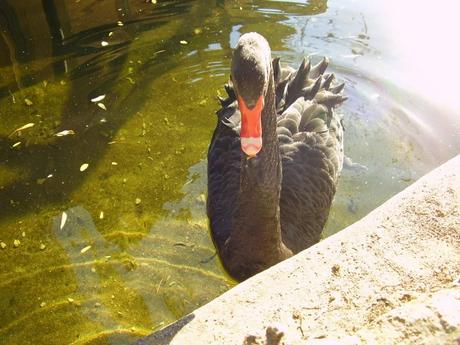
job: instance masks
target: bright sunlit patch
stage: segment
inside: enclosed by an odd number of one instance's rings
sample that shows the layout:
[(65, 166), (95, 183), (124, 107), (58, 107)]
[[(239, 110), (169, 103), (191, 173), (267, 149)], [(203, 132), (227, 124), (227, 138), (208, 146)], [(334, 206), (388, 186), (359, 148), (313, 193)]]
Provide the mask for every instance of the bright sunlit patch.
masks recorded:
[(382, 19), (380, 25), (384, 26), (386, 35), (390, 43), (388, 47), (390, 51), (384, 53), (394, 56), (399, 67), (395, 66), (400, 75), (402, 83), (406, 84), (411, 89), (422, 94), (430, 101), (446, 107), (456, 108), (460, 107), (460, 99), (457, 86), (460, 75), (460, 47), (458, 43), (458, 26), (454, 24), (458, 21), (457, 17), (460, 10), (460, 3), (456, 1), (422, 2), (414, 0), (404, 1), (391, 0), (384, 2), (378, 2), (374, 4), (379, 6), (378, 10), (381, 14)]

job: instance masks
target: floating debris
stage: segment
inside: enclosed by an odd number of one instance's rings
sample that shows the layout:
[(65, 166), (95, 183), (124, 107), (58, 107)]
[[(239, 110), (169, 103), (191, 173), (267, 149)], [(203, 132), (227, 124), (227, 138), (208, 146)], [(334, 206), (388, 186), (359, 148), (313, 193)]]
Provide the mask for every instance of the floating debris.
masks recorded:
[(21, 143), (20, 141), (15, 143), (10, 147), (14, 148), (19, 147), (17, 146), (21, 145), (22, 141)]
[(79, 251), (83, 254), (89, 250), (89, 248), (90, 250), (92, 246), (90, 245), (87, 246), (80, 250), (82, 251)]
[(91, 99), (91, 102), (96, 103), (101, 101), (105, 99), (106, 95), (104, 94), (101, 95)]
[(114, 34), (113, 33), (112, 31), (108, 33), (108, 37), (110, 37)]
[(122, 26), (125, 24), (121, 21), (118, 21), (117, 24), (118, 26)]
[(63, 212), (61, 218), (60, 226), (60, 230), (62, 230), (66, 223), (67, 219), (67, 213), (65, 212)]
[(51, 175), (50, 173), (47, 177), (43, 178), (38, 178), (36, 182), (38, 185), (42, 185), (46, 180), (53, 177), (52, 173)]
[(185, 45), (189, 44), (188, 43), (186, 40), (182, 40), (181, 39), (180, 44)]
[(10, 137), (17, 133), (18, 132), (22, 131), (23, 130), (31, 128), (35, 126), (35, 123), (28, 123), (16, 129), (12, 132), (10, 133), (9, 137)]
[(104, 219), (104, 213), (105, 212), (101, 211), (100, 210), (99, 219)]
[(3, 242), (0, 242), (0, 247), (1, 249), (5, 249), (7, 246), (7, 244)]
[(126, 78), (131, 84), (135, 84), (135, 81), (130, 77), (126, 77)]
[(194, 31), (195, 34), (197, 35), (202, 33), (202, 29), (200, 28), (195, 28)]
[(106, 46), (109, 44), (107, 41), (101, 41), (101, 46), (105, 47)]
[(13, 241), (13, 245), (15, 248), (19, 247), (20, 243), (21, 244), (20, 240), (16, 239)]
[(89, 164), (87, 163), (85, 163), (81, 165), (80, 168), (80, 172), (84, 172), (89, 166)]
[(142, 204), (141, 203), (141, 199), (140, 198), (136, 198), (135, 200), (135, 204), (138, 205)]
[(8, 90), (8, 91), (10, 94), (11, 95), (13, 104), (16, 104), (16, 100), (14, 94), (10, 91), (12, 90)]
[(32, 104), (34, 103), (30, 100), (26, 98), (24, 101), (24, 103), (28, 106), (34, 105)]
[(23, 238), (26, 237), (26, 233), (23, 231), (21, 235)]
[(67, 297), (67, 299), (69, 303), (73, 303), (74, 301), (74, 299), (69, 297), (68, 299)]
[(63, 131), (56, 133), (55, 136), (60, 137), (70, 135), (75, 135), (75, 132), (72, 130), (63, 130)]
[(118, 164), (118, 163), (114, 161), (112, 162), (111, 163), (112, 166), (117, 166)]
[(40, 305), (41, 309), (42, 308), (46, 306), (46, 302), (41, 302)]
[(46, 249), (46, 245), (42, 243), (43, 244), (40, 244), (39, 248), (41, 249), (39, 250), (43, 250)]
[(104, 110), (107, 110), (106, 106), (102, 103), (100, 102), (96, 104), (98, 105), (97, 106)]

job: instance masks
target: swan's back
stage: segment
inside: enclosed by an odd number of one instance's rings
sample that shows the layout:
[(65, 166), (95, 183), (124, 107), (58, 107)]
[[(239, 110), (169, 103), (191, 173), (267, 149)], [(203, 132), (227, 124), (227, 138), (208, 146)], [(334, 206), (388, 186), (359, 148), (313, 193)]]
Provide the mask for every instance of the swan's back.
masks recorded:
[[(321, 233), (328, 216), (331, 203), (335, 192), (337, 180), (343, 165), (343, 129), (340, 118), (334, 111), (334, 107), (342, 103), (345, 99), (341, 94), (344, 84), (336, 85), (333, 74), (324, 74), (328, 64), (327, 58), (312, 68), (308, 60), (304, 60), (298, 70), (288, 67), (283, 69), (276, 58), (273, 62), (273, 71), (276, 91), (277, 131), (282, 163), (282, 180), (280, 206), (281, 230), (284, 244), (295, 253), (310, 246), (319, 241)], [(233, 213), (236, 209), (237, 197), (239, 189), (241, 161), (242, 155), (239, 136), (240, 124), (240, 114), (235, 94), (231, 85), (226, 85), (228, 97), (221, 100), (222, 108), (217, 112), (218, 122), (208, 152), (208, 198), (207, 209), (213, 240), (220, 249), (231, 234)]]

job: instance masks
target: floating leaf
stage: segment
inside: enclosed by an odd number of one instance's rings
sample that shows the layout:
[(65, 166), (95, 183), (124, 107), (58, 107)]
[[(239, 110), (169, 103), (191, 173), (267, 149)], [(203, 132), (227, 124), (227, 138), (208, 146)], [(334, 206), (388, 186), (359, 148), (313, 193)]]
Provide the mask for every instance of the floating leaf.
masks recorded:
[(141, 204), (141, 199), (140, 198), (136, 198), (135, 200), (135, 204), (137, 205)]
[(17, 142), (15, 143), (10, 147), (14, 148), (18, 147), (21, 143), (22, 142)]
[(106, 95), (104, 94), (101, 95), (91, 99), (91, 102), (96, 103), (102, 101), (104, 98), (105, 100)]
[(106, 110), (107, 110), (105, 105), (104, 104), (100, 102), (101, 103), (97, 103), (97, 104), (101, 109)]
[(13, 93), (9, 90), (8, 90), (12, 98), (13, 105), (14, 104), (16, 104), (16, 99)]
[(122, 21), (118, 21), (117, 24), (119, 26), (123, 26), (124, 25)]
[(118, 163), (114, 161), (112, 162), (111, 163), (112, 166), (117, 166), (118, 164)]
[(7, 246), (7, 244), (3, 242), (0, 242), (0, 247), (1, 249), (5, 249)]
[(27, 129), (34, 127), (35, 124), (33, 123), (28, 123), (16, 129), (12, 132), (11, 133), (9, 136), (10, 137), (16, 133), (21, 131)]
[(13, 241), (13, 245), (15, 248), (19, 247), (20, 243), (21, 244), (20, 240), (16, 239)]
[(105, 47), (106, 46), (109, 44), (107, 41), (101, 41), (101, 46)]
[(75, 132), (72, 130), (63, 130), (63, 131), (56, 133), (55, 136), (60, 137), (70, 135), (75, 135)]
[(101, 211), (100, 210), (99, 219), (103, 219), (104, 217), (104, 213), (105, 212)]
[(110, 31), (108, 35), (110, 38), (113, 34), (112, 30), (111, 33)]
[(93, 246), (89, 245), (87, 246), (80, 250), (82, 251), (80, 251), (82, 254), (86, 252), (90, 249), (91, 249), (91, 247)]
[(27, 106), (29, 106), (33, 105), (33, 102), (30, 100), (26, 98), (24, 101)]
[(89, 166), (89, 164), (87, 163), (85, 163), (80, 166), (80, 171), (82, 172), (86, 170)]
[(62, 230), (66, 223), (67, 219), (67, 213), (65, 212), (63, 212), (61, 218), (60, 226), (60, 230)]
[(39, 250), (44, 250), (46, 247), (46, 245), (42, 243), (42, 245), (41, 243), (39, 248), (41, 249)]
[(188, 43), (186, 40), (182, 40), (181, 39), (180, 44), (185, 45), (189, 44)]

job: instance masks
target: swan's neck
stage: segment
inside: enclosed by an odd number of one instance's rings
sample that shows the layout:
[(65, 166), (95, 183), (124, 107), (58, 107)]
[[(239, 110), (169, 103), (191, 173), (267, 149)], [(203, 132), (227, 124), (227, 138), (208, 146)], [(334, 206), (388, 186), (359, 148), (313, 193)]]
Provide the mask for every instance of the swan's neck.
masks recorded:
[[(242, 279), (245, 274), (252, 275), (288, 257), (290, 253), (282, 243), (279, 206), (282, 176), (282, 172), (276, 128), (275, 92), (274, 87), (273, 75), (271, 74), (262, 114), (262, 131), (263, 143), (261, 151), (254, 158), (248, 159), (244, 156), (241, 162), (240, 187), (237, 204), (238, 208), (234, 214), (232, 234), (229, 238), (226, 246), (227, 254), (234, 258), (228, 262), (233, 262), (235, 267), (229, 271), (242, 271)], [(256, 270), (250, 272), (246, 270)]]

